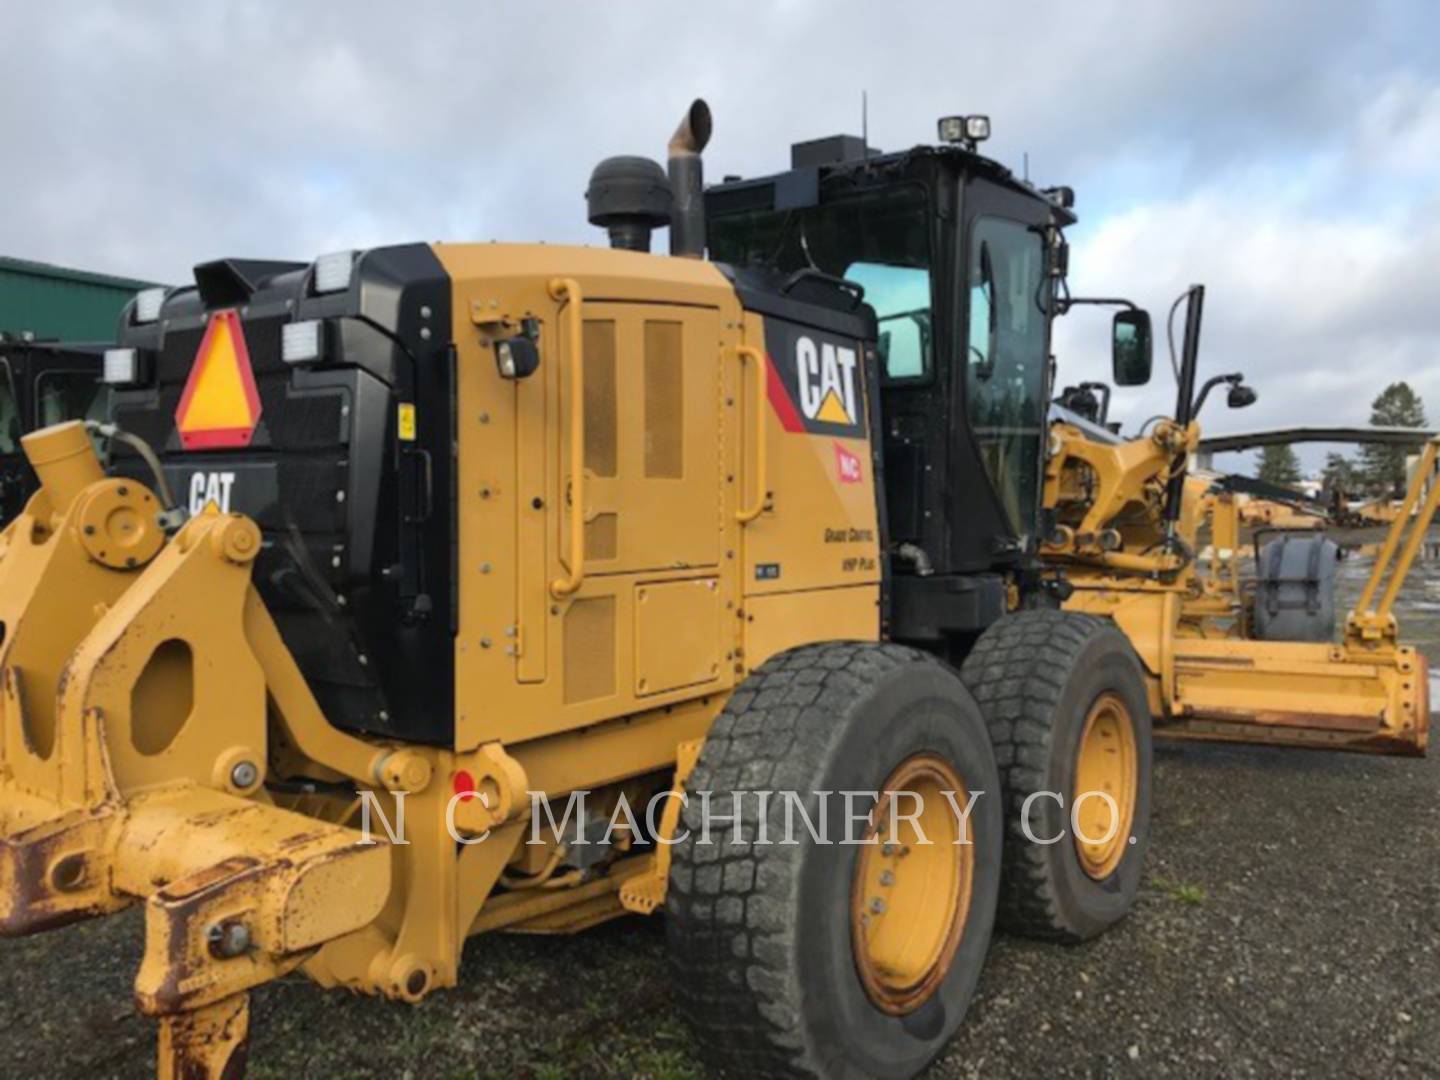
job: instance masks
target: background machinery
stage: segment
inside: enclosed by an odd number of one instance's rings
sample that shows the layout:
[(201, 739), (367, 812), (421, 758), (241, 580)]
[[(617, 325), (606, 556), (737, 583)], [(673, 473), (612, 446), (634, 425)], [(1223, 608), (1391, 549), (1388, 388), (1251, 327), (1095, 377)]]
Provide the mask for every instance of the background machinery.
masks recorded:
[(104, 419), (108, 414), (108, 390), (101, 378), (104, 346), (66, 345), (54, 342), (39, 342), (26, 338), (0, 333), (0, 526), (20, 512), (36, 489), (37, 479), (19, 445), (21, 435), (66, 420)]
[[(483, 931), (573, 932), (625, 913), (666, 909), (680, 994), (715, 1065), (757, 1075), (912, 1076), (936, 1055), (965, 1016), (996, 916), (1019, 931), (1072, 942), (1101, 933), (1133, 903), (1147, 841), (1152, 720), (1179, 719), (1195, 685), (1242, 667), (1249, 643), (1209, 634), (1225, 597), (1195, 585), (1192, 532), (1207, 493), (1186, 480), (1199, 311), (1190, 322), (1184, 409), (1142, 441), (1099, 443), (1050, 423), (1050, 324), (1061, 308), (1071, 193), (1034, 188), (976, 152), (984, 117), (942, 119), (941, 145), (885, 155), (844, 137), (798, 145), (788, 172), (702, 187), (709, 109), (696, 101), (670, 143), (669, 169), (633, 156), (600, 163), (587, 192), (591, 221), (609, 230), (613, 250), (525, 245), (403, 245), (292, 263), (231, 259), (203, 264), (154, 311), (127, 310), (107, 368), (114, 400), (107, 424), (46, 427), (23, 440), (42, 485), (0, 542), (0, 932), (22, 935), (143, 903), (147, 935), (136, 1000), (160, 1021), (162, 1074), (232, 1074), (244, 1059), (248, 991), (297, 968), (321, 984), (414, 1001), (455, 982), (462, 943)], [(1396, 643), (1382, 607), (1355, 622), (1355, 655), (1307, 653), (1303, 663), (1384, 690), (1384, 732), (1412, 749), (1423, 745), (1422, 663)], [(1115, 322), (1118, 376), (1148, 375), (1148, 319), (1127, 308)], [(860, 843), (823, 843), (811, 824), (858, 820)], [(649, 255), (651, 230), (668, 224), (672, 258)], [(924, 808), (897, 821), (887, 812), (909, 794)], [(108, 474), (92, 450), (89, 433), (110, 440)], [(1025, 843), (1022, 811), (1033, 831), (1064, 842)]]
[(1123, 627), (1145, 665), (1157, 730), (1167, 735), (1413, 753), (1424, 752), (1429, 732), (1428, 674), (1424, 656), (1400, 642), (1392, 605), (1434, 515), (1435, 444), (1428, 445), (1359, 601), (1337, 642), (1334, 582), (1337, 545), (1322, 534), (1256, 530), (1254, 578), (1242, 578), (1244, 504), (1254, 485), (1188, 466), (1199, 443), (1198, 415), (1210, 388), (1229, 382), (1232, 406), (1254, 400), (1239, 375), (1218, 376), (1195, 393), (1203, 286), (1186, 293), (1186, 323), (1175, 419), (1164, 418), (1137, 438), (1108, 440), (1063, 419), (1053, 424), (1044, 499), (1054, 525), (1039, 554), (1055, 570), (1065, 609), (1103, 615)]

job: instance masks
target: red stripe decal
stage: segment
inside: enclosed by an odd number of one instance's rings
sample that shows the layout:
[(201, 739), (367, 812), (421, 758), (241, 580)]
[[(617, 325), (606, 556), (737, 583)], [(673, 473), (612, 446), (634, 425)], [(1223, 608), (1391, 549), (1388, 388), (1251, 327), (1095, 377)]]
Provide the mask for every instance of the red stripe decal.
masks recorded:
[(769, 401), (785, 431), (802, 433), (806, 430), (800, 416), (789, 396), (772, 358), (767, 354), (767, 384)]

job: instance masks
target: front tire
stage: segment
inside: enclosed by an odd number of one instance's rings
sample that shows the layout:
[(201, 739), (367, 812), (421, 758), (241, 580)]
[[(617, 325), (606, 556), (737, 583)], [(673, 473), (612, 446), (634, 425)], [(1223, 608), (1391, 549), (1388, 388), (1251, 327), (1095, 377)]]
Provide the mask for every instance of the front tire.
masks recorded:
[[(1153, 724), (1140, 663), (1126, 636), (1109, 620), (1073, 612), (1035, 609), (1004, 616), (982, 634), (962, 668), (962, 676), (986, 716), (1000, 769), (1006, 810), (1005, 862), (998, 920), (1003, 929), (1030, 937), (1076, 943), (1094, 938), (1128, 915), (1138, 891), (1149, 832)], [(1078, 812), (1071, 816), (1077, 797), (1084, 795)]]
[[(679, 996), (713, 1066), (738, 1076), (910, 1078), (938, 1055), (964, 1018), (988, 948), (999, 886), (1002, 819), (994, 757), (979, 709), (954, 673), (923, 652), (881, 643), (830, 643), (795, 649), (767, 661), (738, 688), (711, 730), (687, 788), (688, 802), (673, 855), (667, 900), (672, 964)], [(847, 805), (841, 793), (883, 792), (888, 788), (928, 795), (914, 820), (875, 836), (873, 828), (889, 819), (864, 797)], [(835, 825), (851, 812), (849, 835), (871, 843), (820, 843), (793, 808), (787, 837), (783, 792), (792, 791), (813, 823), (825, 812), (831, 841), (846, 837)], [(711, 818), (723, 824), (704, 841), (706, 799)], [(726, 817), (739, 813), (738, 844)], [(772, 792), (761, 819), (759, 792)], [(958, 785), (954, 805), (942, 793)], [(965, 825), (955, 812), (971, 806)]]

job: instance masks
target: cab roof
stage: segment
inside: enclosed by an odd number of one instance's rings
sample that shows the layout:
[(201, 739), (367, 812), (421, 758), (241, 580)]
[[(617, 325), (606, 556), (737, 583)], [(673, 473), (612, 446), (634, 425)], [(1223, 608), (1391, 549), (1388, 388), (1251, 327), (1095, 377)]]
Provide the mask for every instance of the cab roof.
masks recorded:
[(742, 211), (799, 209), (819, 204), (821, 183), (844, 178), (861, 187), (909, 178), (928, 166), (981, 177), (1049, 207), (1055, 224), (1063, 228), (1079, 220), (1072, 210), (1061, 202), (1064, 188), (1041, 188), (1018, 177), (1000, 162), (958, 145), (919, 145), (906, 150), (886, 153), (867, 148), (857, 136), (835, 136), (792, 145), (792, 169), (755, 178), (726, 177), (723, 182), (706, 187), (707, 213), (718, 216)]

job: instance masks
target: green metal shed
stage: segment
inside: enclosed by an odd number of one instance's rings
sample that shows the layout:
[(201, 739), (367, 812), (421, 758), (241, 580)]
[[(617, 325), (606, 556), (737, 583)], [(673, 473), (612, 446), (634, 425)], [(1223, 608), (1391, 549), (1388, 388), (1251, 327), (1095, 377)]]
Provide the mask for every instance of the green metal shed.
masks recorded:
[(0, 256), (0, 331), (16, 335), (31, 334), (38, 340), (56, 339), (66, 342), (102, 342), (114, 340), (119, 312), (135, 293), (154, 283)]

